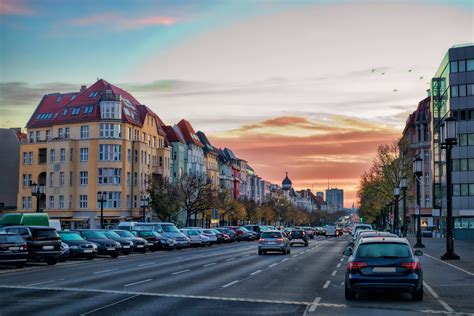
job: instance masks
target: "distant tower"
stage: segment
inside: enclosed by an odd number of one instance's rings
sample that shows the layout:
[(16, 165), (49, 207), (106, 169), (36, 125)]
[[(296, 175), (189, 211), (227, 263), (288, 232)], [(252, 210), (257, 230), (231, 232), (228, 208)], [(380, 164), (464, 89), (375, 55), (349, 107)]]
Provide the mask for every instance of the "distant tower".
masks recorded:
[(284, 180), (282, 182), (282, 189), (285, 190), (290, 190), (292, 187), (292, 183), (290, 179), (288, 177), (288, 172), (286, 172), (286, 176)]

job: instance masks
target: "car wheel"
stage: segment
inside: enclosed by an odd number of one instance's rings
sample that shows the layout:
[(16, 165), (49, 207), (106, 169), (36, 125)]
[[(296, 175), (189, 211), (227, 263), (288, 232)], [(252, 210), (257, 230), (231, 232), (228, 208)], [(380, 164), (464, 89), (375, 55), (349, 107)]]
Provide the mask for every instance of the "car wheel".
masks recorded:
[(263, 255), (263, 252), (260, 250), (258, 250), (258, 255)]
[(346, 286), (345, 287), (345, 299), (348, 300), (354, 300), (356, 299), (356, 295), (354, 291), (350, 289)]
[(290, 254), (291, 252), (290, 248), (287, 249), (287, 254)]
[(111, 254), (110, 256), (115, 259), (118, 258), (119, 254), (117, 253), (113, 253), (115, 254)]
[(48, 265), (53, 265), (57, 264), (58, 260), (59, 259), (52, 258), (48, 258), (50, 259), (46, 259), (47, 266)]
[(420, 290), (418, 290), (412, 293), (412, 300), (415, 301), (422, 301), (423, 299), (423, 287), (421, 287)]

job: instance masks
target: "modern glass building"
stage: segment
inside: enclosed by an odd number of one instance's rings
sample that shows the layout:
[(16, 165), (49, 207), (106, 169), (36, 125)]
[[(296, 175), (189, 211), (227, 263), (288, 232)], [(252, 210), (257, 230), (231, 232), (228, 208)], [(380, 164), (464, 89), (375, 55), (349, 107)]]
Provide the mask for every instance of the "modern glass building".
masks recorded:
[(433, 156), (433, 209), (440, 209), (442, 218), (440, 225), (442, 233), (444, 231), (446, 211), (446, 167), (445, 150), (441, 148), (441, 126), (446, 118), (450, 116), (458, 120), (458, 145), (454, 146), (452, 152), (452, 170), (453, 214), (455, 226), (455, 239), (474, 239), (474, 44), (455, 45), (448, 50), (431, 82), (432, 95), (431, 100), (432, 126), (433, 136), (432, 140)]

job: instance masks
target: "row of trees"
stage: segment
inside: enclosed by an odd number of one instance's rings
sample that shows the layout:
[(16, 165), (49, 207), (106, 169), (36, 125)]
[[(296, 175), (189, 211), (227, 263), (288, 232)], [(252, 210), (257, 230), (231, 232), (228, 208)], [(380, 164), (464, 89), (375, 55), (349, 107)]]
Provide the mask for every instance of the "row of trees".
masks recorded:
[(219, 220), (222, 224), (233, 225), (244, 223), (255, 223), (289, 225), (307, 225), (309, 221), (308, 213), (291, 204), (285, 199), (269, 199), (260, 205), (251, 200), (236, 200), (230, 191), (223, 189), (216, 189), (204, 178), (187, 176), (174, 183), (162, 178), (155, 178), (151, 180), (148, 189), (148, 193), (150, 197), (150, 206), (156, 216), (162, 220), (178, 223), (180, 218), (185, 218), (185, 225), (208, 225), (213, 215), (213, 209), (217, 210)]
[(360, 206), (359, 211), (359, 216), (364, 217), (368, 223), (382, 222), (383, 213), (387, 203), (394, 200), (394, 188), (399, 186), (401, 178), (408, 175), (409, 161), (407, 158), (407, 144), (401, 140), (390, 145), (388, 144), (379, 146), (376, 153), (371, 166), (361, 177), (359, 187), (357, 194)]

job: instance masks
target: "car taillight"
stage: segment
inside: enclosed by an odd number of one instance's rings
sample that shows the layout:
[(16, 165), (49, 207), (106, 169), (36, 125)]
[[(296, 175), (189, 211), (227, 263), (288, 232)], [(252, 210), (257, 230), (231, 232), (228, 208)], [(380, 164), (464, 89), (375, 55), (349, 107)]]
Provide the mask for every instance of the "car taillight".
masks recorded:
[(368, 266), (368, 264), (364, 262), (349, 262), (348, 265), (348, 269), (352, 271), (357, 270), (364, 268)]
[(277, 238), (277, 242), (280, 243), (284, 242), (283, 241), (283, 238)]
[(401, 264), (401, 268), (402, 267), (408, 270), (416, 270), (421, 268), (421, 264), (418, 262), (405, 262)]
[(264, 242), (266, 240), (264, 238), (260, 238), (259, 241), (260, 242)]

